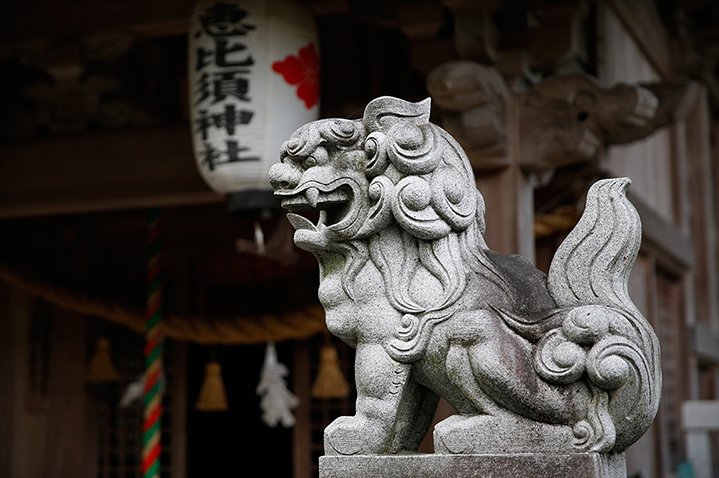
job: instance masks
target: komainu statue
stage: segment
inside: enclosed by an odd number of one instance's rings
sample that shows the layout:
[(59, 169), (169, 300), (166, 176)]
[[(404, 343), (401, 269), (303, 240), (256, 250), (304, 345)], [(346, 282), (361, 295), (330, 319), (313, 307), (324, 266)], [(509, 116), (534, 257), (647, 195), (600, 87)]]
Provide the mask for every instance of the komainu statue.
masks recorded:
[(324, 430), (326, 455), (385, 455), (417, 450), (430, 425), (440, 396), (458, 412), (434, 426), (434, 445), (437, 454), (520, 453), (619, 453), (643, 435), (655, 417), (662, 387), (656, 334), (628, 296), (627, 281), (641, 242), (639, 215), (624, 195), (630, 182), (626, 177), (600, 180), (589, 189), (582, 218), (557, 251), (547, 276), (520, 255), (505, 256), (489, 250), (484, 240), (484, 203), (465, 152), (447, 132), (430, 122), (430, 99), (413, 104), (394, 97), (380, 97), (367, 104), (362, 120), (324, 119), (301, 126), (281, 147), (280, 162), (272, 166), (268, 177), (294, 229), (294, 244), (316, 256), (320, 267), (319, 298), (325, 310), (328, 330), (355, 348), (356, 415), (339, 417)]

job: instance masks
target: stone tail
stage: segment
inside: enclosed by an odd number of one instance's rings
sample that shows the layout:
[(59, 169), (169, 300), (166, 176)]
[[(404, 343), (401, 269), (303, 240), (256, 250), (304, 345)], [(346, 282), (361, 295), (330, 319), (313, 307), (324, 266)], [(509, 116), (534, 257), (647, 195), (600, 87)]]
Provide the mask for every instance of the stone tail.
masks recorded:
[[(658, 340), (652, 328), (631, 300), (628, 291), (628, 279), (641, 244), (641, 223), (638, 213), (625, 194), (631, 181), (627, 178), (612, 178), (597, 181), (589, 190), (583, 215), (557, 251), (551, 264), (548, 276), (548, 288), (558, 307), (571, 310), (563, 324), (538, 344), (537, 357), (551, 357), (544, 348), (563, 342), (573, 342), (584, 350), (582, 367), (595, 394), (608, 398), (594, 400), (586, 422), (580, 425), (583, 445), (594, 451), (622, 451), (646, 432), (655, 417), (659, 403), (661, 386), (661, 372)], [(542, 369), (540, 361), (535, 361), (535, 368)], [(590, 417), (605, 417), (595, 420)]]

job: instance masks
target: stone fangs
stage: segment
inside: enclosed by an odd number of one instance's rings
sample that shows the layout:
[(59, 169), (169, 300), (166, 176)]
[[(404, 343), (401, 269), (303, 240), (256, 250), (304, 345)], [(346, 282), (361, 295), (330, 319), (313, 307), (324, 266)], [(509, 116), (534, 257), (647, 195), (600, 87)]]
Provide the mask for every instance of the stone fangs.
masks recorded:
[[(329, 192), (322, 192), (316, 187), (309, 187), (303, 192), (298, 192), (293, 195), (282, 200), (282, 206), (291, 211), (298, 211), (314, 209), (319, 209), (320, 213), (320, 219), (316, 225), (306, 218), (293, 212), (287, 215), (289, 221), (296, 230), (303, 229), (308, 229), (316, 231), (325, 226), (330, 226), (333, 224), (327, 224), (328, 214), (327, 209), (345, 205), (349, 202), (350, 198), (349, 194), (339, 188)], [(343, 215), (337, 219), (341, 219), (345, 216)]]

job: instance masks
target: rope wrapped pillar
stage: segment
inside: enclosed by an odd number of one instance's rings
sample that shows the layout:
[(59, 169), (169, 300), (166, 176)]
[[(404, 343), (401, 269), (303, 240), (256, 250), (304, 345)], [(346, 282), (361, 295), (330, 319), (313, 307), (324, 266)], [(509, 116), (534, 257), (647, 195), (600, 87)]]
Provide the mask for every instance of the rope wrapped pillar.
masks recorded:
[(145, 378), (143, 399), (144, 405), (142, 465), (142, 471), (145, 478), (160, 478), (162, 396), (164, 387), (162, 381), (164, 334), (162, 328), (162, 296), (161, 259), (162, 248), (161, 225), (161, 209), (152, 209), (149, 216), (147, 279), (147, 293), (144, 355), (145, 359)]

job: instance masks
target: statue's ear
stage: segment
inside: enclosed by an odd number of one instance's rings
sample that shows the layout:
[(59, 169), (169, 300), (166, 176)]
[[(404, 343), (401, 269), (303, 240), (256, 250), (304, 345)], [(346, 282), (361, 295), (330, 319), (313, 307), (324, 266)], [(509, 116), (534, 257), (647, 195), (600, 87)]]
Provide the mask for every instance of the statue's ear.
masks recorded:
[(386, 128), (390, 125), (397, 121), (408, 121), (412, 124), (420, 126), (429, 122), (431, 102), (429, 97), (417, 103), (408, 102), (399, 98), (388, 96), (382, 96), (373, 100), (366, 106), (363, 117), (363, 123), (368, 131), (378, 131)]

